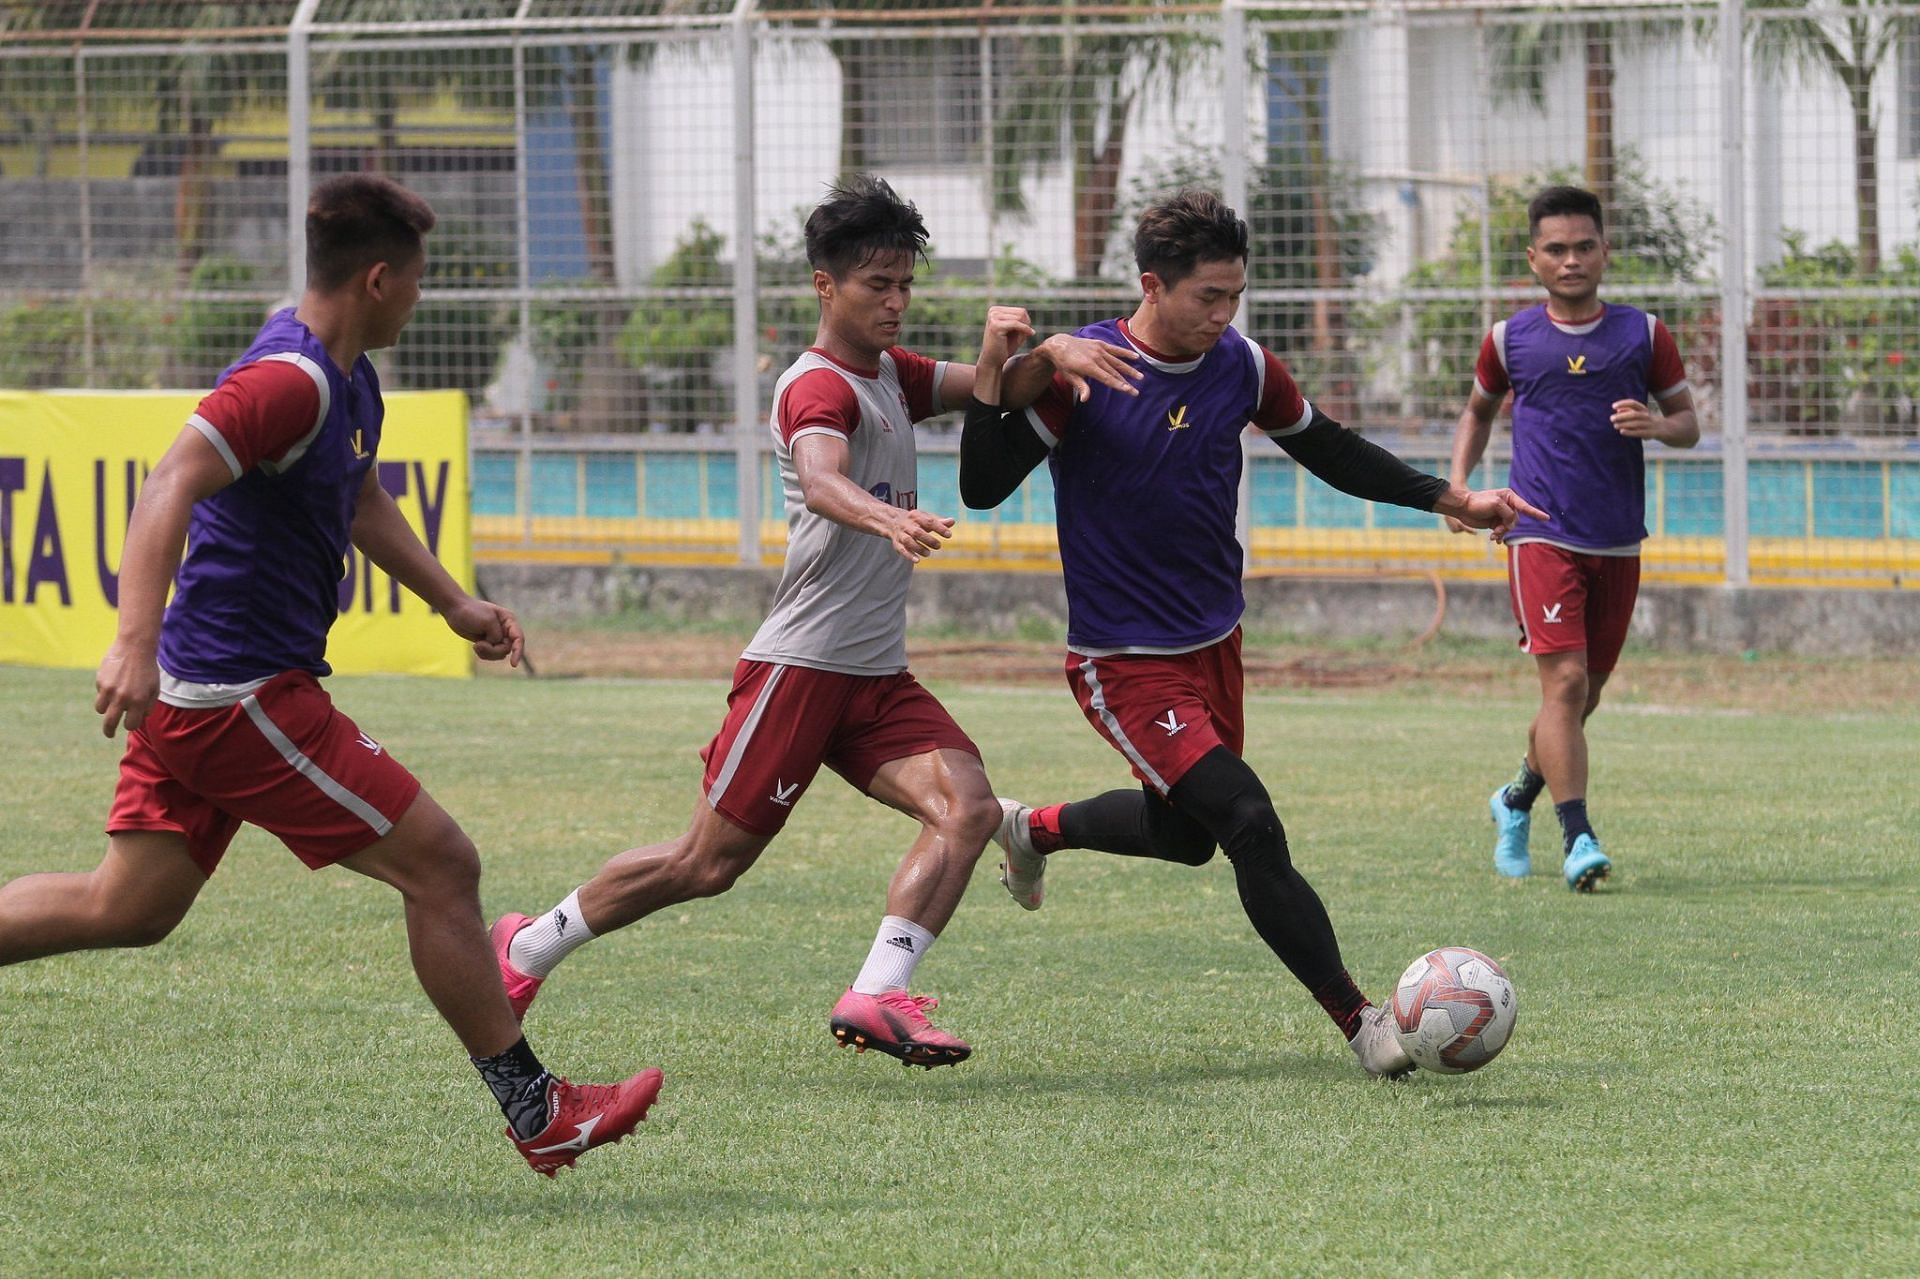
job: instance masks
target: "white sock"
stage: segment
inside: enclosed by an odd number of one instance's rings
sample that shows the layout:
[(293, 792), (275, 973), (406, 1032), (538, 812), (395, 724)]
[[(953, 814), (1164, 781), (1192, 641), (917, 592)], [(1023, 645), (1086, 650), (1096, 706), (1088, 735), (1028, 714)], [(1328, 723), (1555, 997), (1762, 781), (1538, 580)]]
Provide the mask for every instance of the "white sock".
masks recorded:
[(909, 920), (891, 915), (884, 917), (868, 957), (852, 987), (855, 992), (870, 995), (908, 987), (918, 964), (937, 939), (935, 935)]
[(577, 889), (543, 916), (537, 917), (514, 936), (509, 946), (508, 959), (513, 968), (529, 977), (544, 978), (571, 952), (595, 936), (582, 919)]

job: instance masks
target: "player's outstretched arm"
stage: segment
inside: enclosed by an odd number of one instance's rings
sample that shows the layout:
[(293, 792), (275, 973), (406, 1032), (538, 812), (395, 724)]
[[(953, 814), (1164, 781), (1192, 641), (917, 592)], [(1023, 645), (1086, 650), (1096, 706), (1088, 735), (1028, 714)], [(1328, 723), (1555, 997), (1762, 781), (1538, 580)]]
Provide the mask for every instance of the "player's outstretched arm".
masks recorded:
[[(1476, 386), (1470, 393), (1468, 402), (1457, 421), (1453, 442), (1448, 482), (1463, 488), (1484, 455), (1499, 404)], [(1469, 532), (1469, 527), (1449, 515), (1445, 520), (1448, 530), (1455, 533)]]
[(193, 505), (225, 487), (235, 478), (228, 462), (198, 429), (185, 427), (145, 481), (129, 521), (119, 580), (118, 622), (116, 636), (97, 671), (95, 709), (102, 717), (102, 734), (112, 737), (123, 718), (128, 731), (139, 728), (159, 693), (157, 647), (168, 591), (181, 562)]
[(1318, 479), (1352, 496), (1430, 511), (1447, 487), (1445, 481), (1414, 468), (1394, 454), (1350, 430), (1315, 408), (1305, 429), (1276, 437), (1277, 444)]
[(916, 509), (902, 509), (876, 498), (853, 481), (847, 473), (850, 451), (846, 438), (827, 432), (800, 435), (792, 447), (796, 475), (807, 510), (846, 527), (887, 539), (902, 556), (915, 563), (934, 553), (952, 534), (953, 520)]
[(1432, 508), (1435, 512), (1459, 521), (1468, 528), (1489, 530), (1496, 541), (1504, 539), (1511, 531), (1520, 516), (1525, 515), (1541, 521), (1550, 521), (1550, 515), (1507, 488), (1488, 490), (1466, 490), (1457, 485), (1448, 484), (1445, 492)]
[(1397, 457), (1315, 410), (1308, 428), (1277, 440), (1288, 453), (1319, 478), (1350, 495), (1434, 512), (1460, 521), (1465, 527), (1491, 529), (1496, 539), (1504, 536), (1522, 513), (1545, 521), (1549, 516), (1508, 489), (1472, 491), (1415, 469)]
[(524, 648), (524, 635), (514, 614), (506, 608), (474, 597), (458, 584), (418, 538), (390, 496), (377, 482), (377, 468), (372, 468), (359, 495), (351, 531), (352, 542), (371, 561), (439, 613), (450, 629), (471, 643), (476, 655), (486, 660), (505, 660), (517, 667)]

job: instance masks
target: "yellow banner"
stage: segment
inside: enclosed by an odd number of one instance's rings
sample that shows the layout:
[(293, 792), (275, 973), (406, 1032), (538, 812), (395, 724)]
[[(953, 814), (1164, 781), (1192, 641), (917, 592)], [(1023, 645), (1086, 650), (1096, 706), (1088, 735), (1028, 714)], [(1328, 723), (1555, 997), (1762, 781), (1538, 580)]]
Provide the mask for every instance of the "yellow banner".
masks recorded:
[[(0, 663), (94, 668), (115, 635), (119, 568), (130, 511), (147, 472), (177, 437), (202, 395), (197, 392), (0, 392)], [(378, 477), (422, 539), (458, 582), (472, 586), (466, 399), (459, 392), (397, 392), (387, 396)], [(472, 673), (472, 652), (419, 600), (355, 553), (349, 557), (340, 589), (341, 615), (330, 634), (327, 659), (338, 673), (388, 672), (465, 678)]]

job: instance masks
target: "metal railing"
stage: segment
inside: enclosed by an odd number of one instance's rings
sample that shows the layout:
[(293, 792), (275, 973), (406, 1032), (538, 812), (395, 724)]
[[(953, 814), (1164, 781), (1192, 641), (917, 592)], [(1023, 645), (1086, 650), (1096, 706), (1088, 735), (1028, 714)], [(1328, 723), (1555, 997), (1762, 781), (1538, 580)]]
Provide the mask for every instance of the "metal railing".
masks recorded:
[[(352, 167), (385, 169), (427, 194), (441, 214), (427, 299), (382, 371), (389, 386), (457, 386), (472, 397), (479, 458), (514, 456), (514, 514), (480, 516), (490, 552), (642, 553), (663, 541), (644, 529), (551, 523), (533, 463), (564, 452), (733, 458), (733, 514), (679, 532), (701, 556), (752, 561), (779, 550), (763, 423), (773, 378), (812, 338), (813, 302), (797, 241), (800, 217), (835, 173), (871, 168), (922, 207), (935, 243), (909, 322), (917, 350), (969, 359), (989, 301), (1025, 303), (1043, 328), (1066, 328), (1131, 309), (1127, 224), (1153, 194), (1185, 181), (1219, 186), (1256, 232), (1242, 326), (1283, 355), (1314, 402), (1420, 458), (1442, 459), (1487, 326), (1538, 297), (1524, 274), (1524, 198), (1548, 179), (1569, 178), (1604, 192), (1616, 254), (1607, 294), (1660, 313), (1679, 340), (1709, 439), (1694, 458), (1649, 451), (1655, 476), (1691, 476), (1685, 570), (1724, 579), (1910, 583), (1913, 533), (1905, 484), (1920, 430), (1920, 4), (1754, 6), (1736, 0), (1467, 6), (1447, 0), (1319, 4), (1087, 0), (1064, 4), (851, 0), (291, 0), (231, 5), (75, 0), (0, 11), (0, 387), (206, 385), (297, 284), (301, 212), (314, 178)], [(1255, 564), (1340, 567), (1370, 555), (1394, 566), (1462, 570), (1460, 543), (1418, 528), (1263, 526), (1256, 469), (1247, 494)], [(1780, 532), (1780, 465), (1792, 464), (1812, 498), (1799, 533)], [(1879, 532), (1848, 503), (1878, 487)], [(1681, 538), (1652, 506), (1655, 538)]]

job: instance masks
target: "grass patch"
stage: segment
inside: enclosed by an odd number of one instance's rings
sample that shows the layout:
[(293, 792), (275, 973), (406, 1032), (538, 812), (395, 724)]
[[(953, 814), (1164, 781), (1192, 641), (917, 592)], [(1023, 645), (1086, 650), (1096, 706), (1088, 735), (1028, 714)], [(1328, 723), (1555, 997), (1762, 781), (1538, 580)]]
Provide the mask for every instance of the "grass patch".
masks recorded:
[[(1351, 969), (1376, 998), (1422, 949), (1458, 941), (1502, 958), (1522, 1001), (1511, 1048), (1484, 1073), (1379, 1086), (1361, 1078), (1332, 1028), (1250, 932), (1223, 859), (1198, 869), (1064, 853), (1038, 915), (1017, 910), (983, 867), (922, 977), (975, 1059), (931, 1074), (834, 1049), (825, 1013), (862, 958), (910, 824), (823, 775), (761, 864), (728, 896), (673, 909), (577, 953), (542, 995), (528, 1032), (552, 1065), (582, 1079), (661, 1064), (667, 1091), (638, 1137), (545, 1184), (513, 1157), (487, 1094), (411, 979), (395, 895), (346, 871), (311, 874), (258, 832), (245, 833), (181, 929), (152, 951), (65, 956), (0, 971), (7, 1121), (0, 1130), (0, 1273), (65, 1274), (655, 1275), (959, 1274), (1907, 1274), (1920, 1270), (1908, 994), (1920, 920), (1912, 883), (1920, 748), (1905, 710), (1714, 714), (1653, 706), (1594, 719), (1593, 816), (1619, 867), (1608, 893), (1577, 899), (1550, 872), (1513, 884), (1491, 876), (1484, 795), (1511, 770), (1529, 704), (1517, 681), (1478, 701), (1374, 689), (1261, 693), (1250, 701), (1248, 753), (1273, 789), (1300, 864), (1330, 907)], [(341, 705), (413, 768), (482, 846), (488, 913), (548, 905), (627, 843), (672, 835), (696, 800), (696, 751), (719, 723), (720, 684), (613, 680), (445, 682), (363, 677), (330, 682)], [(0, 877), (94, 864), (119, 747), (97, 735), (87, 674), (0, 668), (0, 755), (13, 765)], [(1063, 689), (935, 685), (984, 747), (997, 786), (1032, 802), (1125, 783), (1124, 766), (1085, 726)], [(1550, 863), (1550, 817), (1535, 835), (1536, 862)]]

